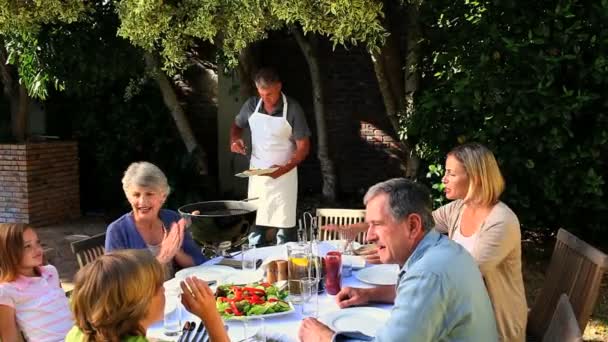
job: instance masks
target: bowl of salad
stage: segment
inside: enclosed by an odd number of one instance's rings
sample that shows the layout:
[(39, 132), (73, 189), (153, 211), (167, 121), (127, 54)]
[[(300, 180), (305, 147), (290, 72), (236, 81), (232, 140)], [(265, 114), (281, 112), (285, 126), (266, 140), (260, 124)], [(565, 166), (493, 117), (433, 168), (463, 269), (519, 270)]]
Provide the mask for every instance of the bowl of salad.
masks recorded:
[(236, 319), (244, 317), (260, 316), (269, 317), (288, 314), (295, 311), (293, 304), (287, 301), (288, 291), (280, 289), (276, 286), (268, 283), (261, 282), (257, 283), (253, 283), (242, 286), (238, 285), (226, 284), (218, 286), (216, 292), (216, 308), (220, 314), (224, 319)]

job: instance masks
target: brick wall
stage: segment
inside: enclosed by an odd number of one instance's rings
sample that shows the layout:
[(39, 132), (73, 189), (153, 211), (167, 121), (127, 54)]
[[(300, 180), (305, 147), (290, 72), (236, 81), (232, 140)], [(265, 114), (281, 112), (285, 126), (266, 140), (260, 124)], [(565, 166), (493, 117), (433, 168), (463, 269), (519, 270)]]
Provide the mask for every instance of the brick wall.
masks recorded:
[(42, 143), (8, 144), (0, 144), (0, 222), (25, 223), (35, 226), (42, 226), (80, 217), (79, 192), (78, 151), (76, 142), (44, 142)]
[(389, 123), (369, 55), (361, 48), (351, 48), (347, 50), (338, 46), (334, 51), (328, 42), (324, 49), (324, 78), (327, 123), (330, 152), (337, 168), (341, 191), (349, 193), (363, 193), (369, 186), (392, 177), (403, 176), (404, 172), (400, 159), (396, 155), (395, 133)]

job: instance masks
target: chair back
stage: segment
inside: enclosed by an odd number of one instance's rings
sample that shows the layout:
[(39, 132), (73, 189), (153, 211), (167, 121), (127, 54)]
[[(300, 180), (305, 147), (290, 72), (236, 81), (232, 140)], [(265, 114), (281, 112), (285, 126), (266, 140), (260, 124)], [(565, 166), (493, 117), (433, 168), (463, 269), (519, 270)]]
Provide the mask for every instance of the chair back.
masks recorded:
[(543, 287), (529, 313), (528, 318), (527, 333), (532, 336), (538, 338), (542, 337), (546, 333), (560, 296), (565, 293), (569, 297), (580, 331), (584, 331), (596, 302), (603, 274), (608, 267), (608, 256), (565, 230), (559, 229), (555, 246), (546, 275)]
[(80, 269), (100, 256), (104, 254), (105, 250), (105, 232), (91, 237), (77, 241), (71, 243), (71, 247), (72, 251), (75, 255)]
[(566, 294), (562, 294), (559, 299), (558, 303), (550, 323), (544, 336), (542, 342), (583, 342), (582, 334), (580, 329), (572, 307), (568, 297)]
[[(319, 227), (326, 225), (333, 224), (341, 226), (348, 225), (356, 223), (363, 222), (365, 218), (365, 210), (359, 209), (343, 209), (321, 208), (316, 210), (317, 223)], [(322, 230), (320, 230), (320, 240), (335, 240), (340, 238), (338, 232)], [(362, 244), (366, 244), (366, 232), (360, 232), (354, 240)]]
[(55, 265), (55, 259), (57, 255), (57, 253), (54, 248), (46, 247), (44, 248), (43, 249), (43, 265)]

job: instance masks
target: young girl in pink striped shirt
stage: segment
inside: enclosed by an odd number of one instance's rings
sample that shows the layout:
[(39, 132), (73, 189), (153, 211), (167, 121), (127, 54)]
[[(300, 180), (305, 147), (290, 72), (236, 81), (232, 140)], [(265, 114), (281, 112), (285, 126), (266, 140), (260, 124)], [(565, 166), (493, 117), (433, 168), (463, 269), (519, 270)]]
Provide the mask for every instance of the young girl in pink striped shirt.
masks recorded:
[(60, 285), (58, 273), (55, 267), (49, 265), (43, 266), (43, 250), (37, 235), (33, 229), (22, 224), (0, 224), (0, 340), (7, 342), (19, 341), (21, 332), (27, 341), (53, 342), (58, 341), (63, 341), (73, 323), (71, 317), (68, 301)]

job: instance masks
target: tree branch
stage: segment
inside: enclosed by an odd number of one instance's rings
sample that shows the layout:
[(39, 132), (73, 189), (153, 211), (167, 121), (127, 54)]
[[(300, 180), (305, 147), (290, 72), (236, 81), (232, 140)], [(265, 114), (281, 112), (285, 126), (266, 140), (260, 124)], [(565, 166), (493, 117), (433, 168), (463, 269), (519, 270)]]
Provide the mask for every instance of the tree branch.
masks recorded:
[(3, 91), (6, 97), (10, 100), (13, 90), (13, 79), (10, 72), (8, 64), (7, 65), (8, 54), (4, 46), (2, 38), (0, 41), (0, 81), (2, 81), (3, 87)]
[(159, 67), (157, 59), (150, 53), (145, 53), (144, 57), (146, 63), (146, 67), (150, 70), (160, 89), (163, 97), (163, 100), (176, 124), (178, 131), (188, 151), (191, 155), (197, 167), (200, 174), (204, 175), (208, 175), (207, 157), (205, 152), (198, 143), (191, 128), (187, 118), (174, 90), (172, 85), (165, 73)]
[(325, 119), (325, 106), (323, 90), (323, 85), (318, 58), (317, 43), (313, 35), (310, 40), (305, 37), (300, 29), (295, 27), (290, 30), (295, 38), (308, 64), (311, 77), (313, 96), (313, 100), (316, 128), (317, 126), (317, 155), (320, 163), (323, 180), (323, 187), (322, 192), (325, 199), (334, 202), (336, 198), (336, 177), (332, 160), (329, 155), (326, 123)]

